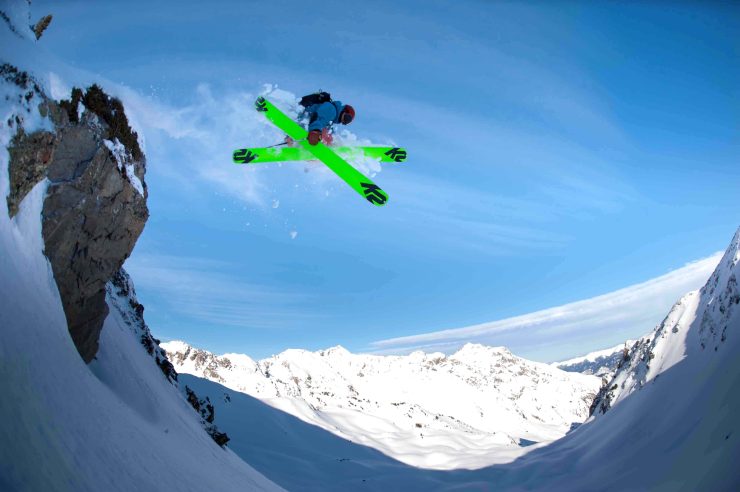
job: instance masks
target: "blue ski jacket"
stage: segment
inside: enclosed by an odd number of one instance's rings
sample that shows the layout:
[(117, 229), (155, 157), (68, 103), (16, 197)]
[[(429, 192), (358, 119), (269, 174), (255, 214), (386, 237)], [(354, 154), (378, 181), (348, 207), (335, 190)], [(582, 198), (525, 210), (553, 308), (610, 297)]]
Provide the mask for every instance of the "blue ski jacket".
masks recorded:
[(307, 115), (309, 123), (308, 128), (309, 131), (316, 130), (321, 130), (325, 128), (330, 128), (333, 124), (339, 120), (339, 115), (344, 108), (345, 105), (340, 101), (332, 101), (319, 104), (314, 104), (305, 109), (304, 115)]

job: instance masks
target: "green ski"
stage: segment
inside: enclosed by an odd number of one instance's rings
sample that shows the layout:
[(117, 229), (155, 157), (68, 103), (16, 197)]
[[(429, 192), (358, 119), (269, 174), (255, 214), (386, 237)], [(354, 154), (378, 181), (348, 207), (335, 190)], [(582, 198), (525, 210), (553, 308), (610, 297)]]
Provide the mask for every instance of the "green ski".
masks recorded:
[[(316, 156), (302, 147), (275, 147), (262, 148), (246, 148), (234, 150), (233, 161), (238, 164), (253, 164), (273, 162), (317, 160)], [(408, 154), (405, 149), (397, 147), (363, 146), (355, 147), (342, 146), (338, 147), (328, 147), (345, 159), (366, 157), (380, 160), (380, 162), (404, 162)]]
[(358, 171), (328, 147), (320, 142), (314, 146), (310, 145), (306, 140), (308, 132), (282, 112), (264, 97), (259, 97), (255, 104), (257, 111), (264, 113), (269, 120), (293, 139), (297, 141), (303, 149), (307, 150), (326, 165), (360, 195), (376, 206), (383, 206), (388, 200), (388, 195), (368, 178)]

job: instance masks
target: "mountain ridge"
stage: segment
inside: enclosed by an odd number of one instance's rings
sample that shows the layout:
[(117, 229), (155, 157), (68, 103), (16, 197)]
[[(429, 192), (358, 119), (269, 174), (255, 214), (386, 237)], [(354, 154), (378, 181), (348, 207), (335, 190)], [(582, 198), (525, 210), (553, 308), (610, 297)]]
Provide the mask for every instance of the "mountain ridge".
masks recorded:
[[(225, 354), (220, 356), (193, 347), (181, 341), (161, 343), (178, 372), (199, 376), (261, 399), (339, 435), (357, 441), (380, 442), (392, 435), (399, 439), (421, 440), (433, 435), (443, 438), (456, 433), (464, 441), (483, 439), (491, 449), (520, 449), (526, 445), (557, 439), (585, 420), (592, 400), (601, 385), (600, 378), (562, 371), (547, 364), (529, 361), (515, 356), (507, 348), (468, 344), (453, 354), (415, 352), (405, 356), (354, 354), (339, 346), (313, 352), (297, 349), (290, 349), (268, 358), (256, 360), (242, 354)], [(375, 433), (345, 420), (347, 412), (356, 412), (354, 419), (371, 419), (379, 429)], [(442, 467), (452, 462), (441, 457), (433, 466)], [(385, 442), (381, 448), (393, 453), (393, 446)], [(310, 411), (301, 410), (304, 403)]]

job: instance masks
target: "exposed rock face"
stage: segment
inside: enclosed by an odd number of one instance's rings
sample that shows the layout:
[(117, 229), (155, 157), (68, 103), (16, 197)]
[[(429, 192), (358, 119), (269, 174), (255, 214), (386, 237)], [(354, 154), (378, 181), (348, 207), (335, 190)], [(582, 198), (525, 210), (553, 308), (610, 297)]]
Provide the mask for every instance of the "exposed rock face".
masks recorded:
[(132, 332), (153, 359), (164, 375), (171, 383), (177, 386), (178, 375), (173, 366), (167, 358), (165, 351), (160, 346), (160, 341), (153, 337), (149, 328), (144, 319), (144, 306), (138, 302), (133, 283), (125, 269), (121, 268), (113, 277), (106, 287), (109, 305), (117, 311), (125, 323), (131, 328)]
[(200, 415), (201, 423), (206, 431), (219, 446), (224, 447), (230, 440), (227, 434), (219, 431), (217, 426), (213, 423), (215, 416), (215, 411), (209, 397), (202, 399), (186, 385), (185, 389), (187, 400), (196, 412)]
[(60, 117), (58, 110), (55, 115), (51, 115), (50, 102), (36, 82), (27, 74), (8, 64), (1, 64), (0, 69), (0, 78), (15, 88), (14, 101), (19, 109), (17, 113), (11, 114), (7, 121), (1, 123), (17, 130), (8, 149), (10, 157), (9, 169), (10, 187), (7, 201), (10, 218), (17, 213), (19, 204), (28, 192), (45, 176), (46, 170), (51, 160), (54, 143), (54, 133), (42, 131), (27, 135), (24, 130), (24, 121), (31, 117), (36, 110), (44, 116)]
[(38, 132), (28, 136), (21, 134), (14, 140), (13, 146), (9, 149), (10, 157), (10, 183), (11, 191), (7, 199), (9, 214), (12, 217), (16, 215), (21, 200), (31, 189), (37, 183), (45, 177), (46, 170), (50, 162), (54, 146), (54, 134), (47, 132)]
[(103, 143), (102, 123), (97, 124), (97, 118), (88, 117), (79, 125), (70, 126), (59, 131), (55, 153), (47, 173), (50, 183), (43, 213), (43, 233), (47, 255), (51, 262), (64, 305), (71, 335), (84, 361), (90, 362), (97, 351), (97, 342), (103, 322), (108, 313), (105, 301), (105, 285), (130, 254), (148, 218), (145, 195), (139, 193), (120, 169), (115, 157)]
[(2, 67), (2, 75), (23, 90), (28, 105), (37, 104), (41, 115), (48, 115), (54, 126), (54, 131), (42, 131), (27, 135), (20, 128), (10, 147), (10, 173), (11, 191), (8, 201), (10, 215), (14, 215), (25, 194), (44, 178), (50, 180), (42, 214), (42, 230), (46, 254), (50, 261), (63, 304), (71, 336), (82, 358), (89, 363), (97, 353), (99, 335), (108, 312), (105, 287), (130, 254), (148, 218), (147, 191), (144, 181), (145, 159), (136, 142), (136, 135), (129, 126), (120, 101), (109, 97), (100, 88), (93, 86), (83, 95), (79, 89), (73, 91), (72, 101), (66, 101), (60, 105), (48, 99), (30, 77), (7, 65)]

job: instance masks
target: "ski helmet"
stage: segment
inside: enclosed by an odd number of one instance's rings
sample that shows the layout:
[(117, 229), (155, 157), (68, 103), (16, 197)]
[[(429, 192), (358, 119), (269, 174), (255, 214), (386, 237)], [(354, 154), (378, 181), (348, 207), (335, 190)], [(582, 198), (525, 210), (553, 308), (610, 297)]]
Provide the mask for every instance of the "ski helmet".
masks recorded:
[(352, 122), (355, 116), (355, 111), (353, 107), (349, 105), (345, 105), (339, 117), (340, 121), (344, 126)]

